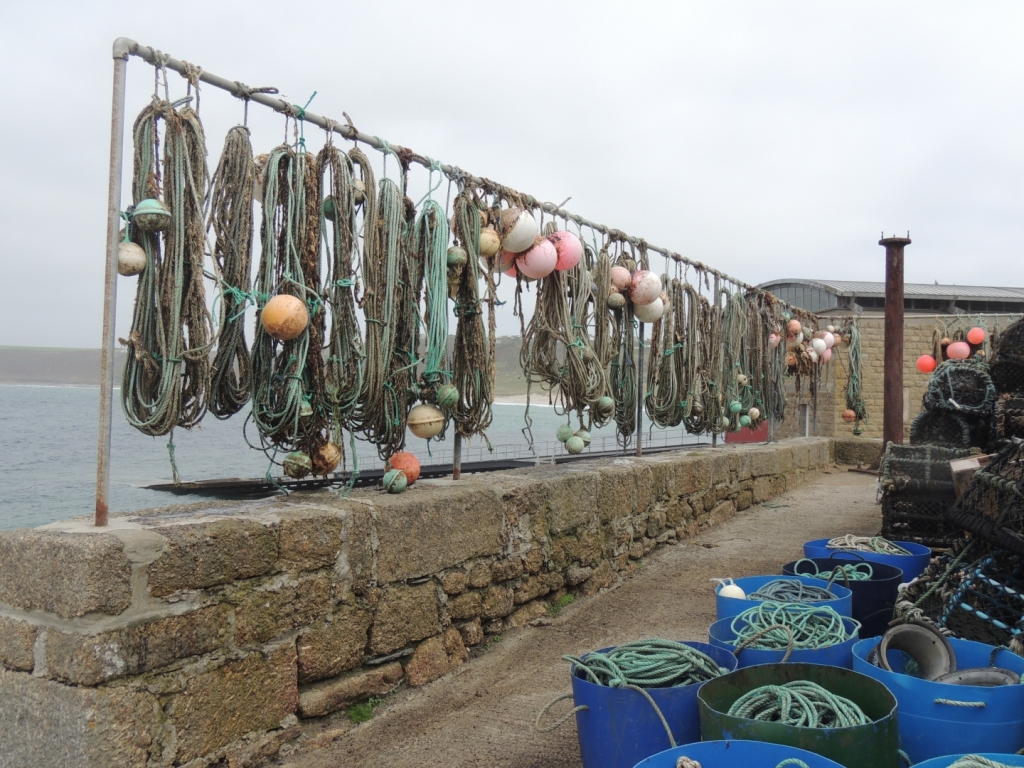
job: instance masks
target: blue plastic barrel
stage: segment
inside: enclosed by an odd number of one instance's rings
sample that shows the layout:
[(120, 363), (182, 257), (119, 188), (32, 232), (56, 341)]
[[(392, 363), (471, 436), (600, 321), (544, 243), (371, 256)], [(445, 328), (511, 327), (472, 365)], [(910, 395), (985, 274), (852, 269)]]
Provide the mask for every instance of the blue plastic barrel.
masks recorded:
[[(574, 665), (571, 675), (574, 705), (589, 707), (575, 714), (583, 768), (631, 768), (645, 758), (672, 747), (666, 731), (654, 709), (643, 695), (634, 690), (601, 686), (577, 676)], [(673, 732), (677, 744), (697, 741), (701, 738), (697, 694), (703, 684), (693, 684), (689, 686), (645, 689), (658, 706)], [(706, 643), (684, 641), (687, 645), (706, 654), (720, 666), (730, 671), (737, 669), (737, 661), (732, 653)], [(604, 648), (598, 652), (607, 652), (612, 648)]]
[[(759, 605), (766, 601), (726, 597), (721, 595), (722, 584), (715, 589), (717, 620), (735, 616), (752, 607)], [(752, 576), (735, 579), (735, 584), (741, 588), (748, 596), (770, 582), (781, 579), (796, 579), (810, 586), (823, 587), (821, 580), (804, 576), (786, 576), (773, 575), (769, 576)], [(841, 616), (852, 617), (852, 592), (844, 586), (834, 584), (828, 589), (837, 596), (835, 600), (817, 602), (810, 605), (831, 607)]]
[[(871, 562), (872, 572), (871, 579), (845, 581), (840, 575), (835, 582), (850, 589), (853, 595), (852, 617), (861, 623), (860, 637), (868, 638), (883, 634), (892, 618), (894, 606), (898, 595), (898, 585), (906, 580), (900, 568), (883, 563)], [(829, 572), (838, 565), (842, 565), (849, 561), (869, 562), (861, 558), (849, 556), (862, 554), (832, 550), (836, 554), (823, 558), (810, 558), (821, 572)], [(794, 561), (783, 566), (783, 573), (789, 575), (805, 575), (812, 567), (805, 562), (797, 571), (796, 566), (799, 561)]]
[(804, 556), (811, 559), (820, 558), (826, 558), (835, 553), (845, 553), (853, 560), (862, 558), (870, 562), (884, 563), (899, 568), (903, 573), (905, 581), (910, 581), (923, 573), (931, 558), (931, 549), (919, 543), (898, 541), (895, 543), (912, 553), (911, 555), (893, 555), (859, 551), (830, 549), (827, 546), (829, 539), (818, 539), (804, 543)]
[[(880, 641), (875, 638), (860, 641), (854, 645), (853, 670), (879, 680), (891, 691), (898, 701), (901, 744), (914, 763), (939, 756), (985, 751), (1015, 752), (1024, 747), (1024, 684), (991, 687), (958, 685), (932, 682), (882, 669), (868, 662), (867, 657)], [(998, 649), (992, 660), (993, 646), (975, 642), (950, 638), (960, 668), (998, 666), (1024, 675), (1024, 659), (1004, 648)]]
[(703, 768), (774, 768), (788, 759), (800, 759), (810, 768), (843, 768), (840, 764), (820, 755), (794, 747), (763, 742), (736, 740), (702, 742), (681, 746), (652, 756), (638, 763), (634, 768), (675, 768), (680, 757), (687, 757), (700, 763)]
[(998, 763), (1011, 766), (1024, 766), (1024, 756), (1015, 754), (981, 753), (976, 752), (953, 755), (948, 755), (927, 760), (917, 764), (913, 768), (947, 768), (961, 758), (971, 754), (978, 755)]
[[(786, 650), (767, 650), (751, 648), (745, 648), (737, 652), (732, 642), (737, 637), (731, 626), (735, 617), (731, 617), (714, 622), (709, 629), (709, 638), (712, 645), (736, 653), (740, 668), (761, 664), (782, 663)], [(839, 667), (851, 669), (853, 660), (852, 651), (854, 644), (858, 641), (857, 634), (853, 634), (850, 639), (839, 644), (818, 649), (794, 649), (787, 662), (796, 663), (801, 662)], [(848, 633), (856, 633), (856, 624), (853, 619), (844, 618), (844, 624)]]

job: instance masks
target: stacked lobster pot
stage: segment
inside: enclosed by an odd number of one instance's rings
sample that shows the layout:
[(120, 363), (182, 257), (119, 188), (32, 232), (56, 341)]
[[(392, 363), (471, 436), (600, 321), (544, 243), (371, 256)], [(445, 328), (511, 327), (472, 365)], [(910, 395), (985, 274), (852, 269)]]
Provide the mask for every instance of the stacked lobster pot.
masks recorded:
[(990, 373), (996, 393), (989, 448), (991, 452), (997, 451), (1015, 438), (1024, 439), (1024, 320), (1020, 320), (1011, 325), (999, 336), (992, 362), (990, 366)]
[(985, 448), (989, 438), (989, 429), (996, 396), (996, 392), (987, 364), (975, 357), (964, 360), (950, 359), (940, 364), (932, 374), (923, 401), (924, 409), (911, 424), (910, 439), (911, 445), (935, 445), (952, 448)]
[(881, 535), (891, 540), (911, 541), (935, 548), (945, 548), (959, 536), (959, 529), (945, 518), (956, 501), (954, 487), (949, 461), (970, 455), (977, 450), (966, 448), (950, 448), (933, 445), (912, 445), (906, 446), (889, 443), (880, 466), (883, 524)]

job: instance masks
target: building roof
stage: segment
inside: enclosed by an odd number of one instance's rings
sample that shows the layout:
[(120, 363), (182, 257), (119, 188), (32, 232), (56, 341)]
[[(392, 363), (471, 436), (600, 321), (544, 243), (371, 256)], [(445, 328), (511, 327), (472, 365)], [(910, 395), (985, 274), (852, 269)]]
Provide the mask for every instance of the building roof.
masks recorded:
[[(974, 301), (1000, 300), (1005, 301), (1024, 301), (1024, 288), (946, 285), (904, 283), (904, 298), (939, 299)], [(770, 292), (774, 287), (785, 285), (801, 285), (847, 297), (885, 297), (885, 282), (788, 279), (780, 279), (762, 283), (758, 286)]]

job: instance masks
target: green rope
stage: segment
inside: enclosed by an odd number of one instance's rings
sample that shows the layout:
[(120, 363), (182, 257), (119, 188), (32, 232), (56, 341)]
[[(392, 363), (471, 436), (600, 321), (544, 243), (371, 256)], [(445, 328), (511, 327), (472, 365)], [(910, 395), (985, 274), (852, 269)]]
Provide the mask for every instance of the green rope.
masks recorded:
[(566, 655), (562, 657), (576, 666), (578, 676), (598, 685), (614, 687), (636, 686), (642, 688), (676, 687), (703, 682), (720, 676), (728, 672), (708, 656), (695, 648), (675, 641), (660, 639), (648, 639), (624, 644), (616, 647), (605, 653), (599, 652), (590, 653), (584, 658)]
[(849, 534), (845, 536), (832, 538), (827, 543), (826, 548), (848, 551), (861, 551), (892, 555), (913, 555), (910, 551), (895, 543), (880, 536), (870, 537), (860, 537)]
[[(675, 768), (702, 768), (701, 763), (686, 756), (680, 756), (676, 763)], [(794, 766), (794, 768), (810, 768), (805, 762), (797, 758), (788, 758), (777, 764), (776, 768), (786, 768), (790, 766)]]
[(784, 578), (770, 581), (754, 592), (748, 595), (746, 599), (791, 603), (810, 603), (836, 600), (837, 596), (827, 589), (807, 584), (797, 579), (789, 579)]
[(726, 713), (730, 716), (798, 727), (817, 728), (842, 728), (866, 725), (872, 722), (855, 702), (837, 695), (810, 681), (798, 680), (780, 685), (767, 685), (754, 689), (737, 699)]
[(793, 650), (818, 649), (838, 645), (855, 637), (859, 629), (860, 623), (850, 620), (854, 628), (849, 632), (843, 619), (835, 610), (827, 606), (814, 606), (796, 603), (765, 602), (741, 613), (732, 620), (730, 627), (736, 638), (730, 643), (739, 649), (750, 648), (761, 650)]
[[(794, 574), (808, 576), (826, 581), (830, 584), (839, 580), (854, 581), (864, 581), (871, 580), (873, 576), (873, 569), (870, 563), (865, 562), (837, 565), (830, 570), (822, 571), (814, 560), (804, 558), (794, 563)], [(813, 571), (808, 571), (806, 567), (810, 567)], [(800, 570), (803, 564), (805, 570)]]
[(949, 768), (1012, 768), (1007, 764), (997, 762), (976, 754), (965, 755), (965, 756), (950, 764)]
[(851, 319), (849, 325), (850, 342), (848, 350), (849, 369), (845, 394), (847, 408), (855, 413), (855, 429), (859, 429), (861, 420), (867, 425), (868, 419), (868, 412), (861, 391), (861, 374), (862, 368), (861, 353), (861, 337), (857, 326), (856, 319)]

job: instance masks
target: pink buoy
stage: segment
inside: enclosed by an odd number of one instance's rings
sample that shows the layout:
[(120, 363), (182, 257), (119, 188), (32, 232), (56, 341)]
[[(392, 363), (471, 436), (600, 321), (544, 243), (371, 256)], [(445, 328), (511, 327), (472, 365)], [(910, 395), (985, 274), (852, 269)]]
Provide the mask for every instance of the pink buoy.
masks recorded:
[(832, 348), (826, 348), (824, 352), (821, 355), (821, 360), (826, 363), (830, 361), (833, 353)]
[(629, 270), (621, 266), (613, 266), (610, 271), (610, 277), (612, 285), (621, 292), (625, 292), (630, 288), (631, 282), (631, 276)]
[(951, 359), (967, 359), (971, 353), (970, 345), (968, 343), (961, 341), (950, 343), (946, 350), (947, 356)]
[(529, 278), (538, 279), (548, 276), (555, 268), (558, 259), (558, 255), (554, 244), (546, 238), (537, 238), (533, 247), (524, 252), (516, 258), (516, 264), (523, 275)]
[(662, 284), (660, 278), (655, 274), (647, 270), (639, 270), (634, 275), (631, 282), (630, 295), (633, 302), (638, 305), (644, 305), (649, 304), (660, 298), (662, 291)]
[(981, 345), (984, 341), (986, 337), (986, 333), (984, 329), (980, 327), (972, 327), (967, 334), (967, 341), (971, 344), (977, 346)]
[(768, 344), (769, 348), (774, 349), (778, 347), (781, 340), (779, 335), (775, 333), (771, 333), (768, 337)]
[(575, 267), (580, 262), (584, 251), (582, 243), (576, 235), (568, 231), (555, 231), (548, 238), (554, 245), (557, 255), (555, 270), (562, 271)]
[(831, 349), (835, 343), (835, 337), (831, 332), (825, 331), (821, 336), (826, 345), (826, 349)]

